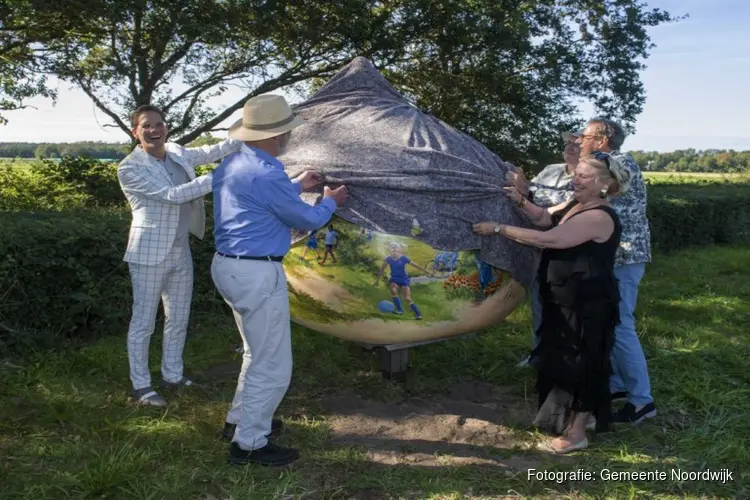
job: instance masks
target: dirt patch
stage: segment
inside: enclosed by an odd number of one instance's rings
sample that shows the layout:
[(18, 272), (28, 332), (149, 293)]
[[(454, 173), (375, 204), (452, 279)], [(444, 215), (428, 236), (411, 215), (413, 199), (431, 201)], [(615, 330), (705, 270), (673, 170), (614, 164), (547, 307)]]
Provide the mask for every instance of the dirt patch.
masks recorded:
[(534, 449), (534, 444), (527, 432), (534, 415), (534, 404), (504, 388), (485, 383), (463, 382), (452, 387), (445, 396), (429, 399), (413, 398), (394, 404), (381, 403), (362, 399), (355, 396), (340, 397), (326, 401), (325, 405), (332, 415), (331, 421), (334, 444), (363, 447), (372, 461), (388, 465), (416, 465), (424, 467), (433, 467), (449, 465), (483, 465), (505, 468), (509, 474), (540, 466), (541, 458)]
[(304, 268), (299, 268), (287, 273), (287, 281), (294, 289), (309, 295), (317, 300), (322, 302), (332, 309), (338, 312), (343, 312), (342, 301), (351, 300), (356, 300), (345, 288), (335, 283), (329, 281)]

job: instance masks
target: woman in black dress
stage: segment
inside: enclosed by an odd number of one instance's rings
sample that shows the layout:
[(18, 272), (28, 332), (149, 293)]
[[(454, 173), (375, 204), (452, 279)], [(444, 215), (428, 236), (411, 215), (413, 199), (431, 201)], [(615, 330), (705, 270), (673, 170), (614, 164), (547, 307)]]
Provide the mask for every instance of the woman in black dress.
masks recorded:
[(575, 170), (573, 200), (554, 207), (544, 208), (531, 204), (512, 187), (505, 189), (535, 225), (546, 230), (541, 231), (486, 222), (474, 225), (475, 232), (484, 235), (498, 234), (522, 243), (541, 247), (543, 251), (538, 274), (542, 299), (542, 320), (539, 328), (540, 342), (533, 355), (539, 358), (538, 386), (540, 410), (562, 400), (568, 411), (563, 419), (567, 426), (559, 437), (549, 443), (548, 448), (557, 454), (587, 448), (586, 425), (591, 416), (595, 417), (597, 430), (606, 430), (609, 419), (610, 397), (609, 387), (610, 353), (618, 317), (619, 293), (613, 269), (615, 253), (619, 245), (621, 229), (619, 218), (606, 198), (625, 192), (629, 182), (628, 171), (609, 155), (598, 152), (581, 160)]

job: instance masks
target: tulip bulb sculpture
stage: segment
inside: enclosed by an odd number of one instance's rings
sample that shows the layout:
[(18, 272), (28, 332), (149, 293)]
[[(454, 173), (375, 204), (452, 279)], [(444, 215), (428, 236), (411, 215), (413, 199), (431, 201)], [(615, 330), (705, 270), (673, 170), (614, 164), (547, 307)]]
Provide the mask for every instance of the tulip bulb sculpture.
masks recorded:
[[(357, 57), (294, 111), (307, 122), (294, 131), (282, 159), (291, 178), (311, 167), (323, 173), (327, 185), (347, 184), (351, 196), (326, 226), (308, 233), (293, 232), (293, 249), (284, 264), (287, 273), (293, 322), (347, 340), (376, 345), (395, 344), (435, 340), (480, 330), (504, 320), (524, 298), (539, 259), (538, 250), (498, 237), (481, 237), (473, 233), (471, 224), (487, 220), (528, 227), (528, 223), (503, 193), (505, 175), (511, 167), (477, 141), (416, 108), (398, 93), (366, 58)], [(317, 203), (323, 187), (318, 191), (301, 195), (309, 203)]]

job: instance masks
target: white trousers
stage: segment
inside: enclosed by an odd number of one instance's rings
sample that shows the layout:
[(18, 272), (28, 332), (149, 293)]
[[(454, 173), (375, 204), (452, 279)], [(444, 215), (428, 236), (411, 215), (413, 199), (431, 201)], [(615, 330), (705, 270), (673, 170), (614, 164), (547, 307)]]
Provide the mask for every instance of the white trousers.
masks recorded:
[(130, 377), (135, 390), (151, 386), (151, 378), (148, 363), (150, 340), (155, 328), (155, 321), (160, 301), (163, 302), (165, 317), (162, 353), (162, 378), (168, 382), (176, 383), (183, 378), (183, 353), (190, 313), (193, 288), (193, 267), (192, 256), (189, 246), (174, 247), (160, 264), (152, 265), (129, 264), (133, 293), (133, 310), (127, 340), (130, 369)]
[(287, 391), (292, 375), (292, 360), (289, 300), (286, 275), (281, 263), (227, 258), (214, 254), (211, 270), (213, 280), (219, 292), (231, 308), (244, 345), (243, 361), (234, 398), (225, 421), (237, 425), (233, 439), (242, 450), (251, 450), (261, 448), (267, 444), (267, 436), (271, 431), (272, 417)]

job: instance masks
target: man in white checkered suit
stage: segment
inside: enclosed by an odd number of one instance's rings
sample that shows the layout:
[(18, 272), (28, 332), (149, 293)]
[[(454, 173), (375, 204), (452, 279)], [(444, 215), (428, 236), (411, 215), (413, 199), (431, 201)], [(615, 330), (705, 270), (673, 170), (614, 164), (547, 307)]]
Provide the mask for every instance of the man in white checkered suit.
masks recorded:
[(188, 386), (192, 382), (183, 375), (183, 353), (193, 291), (193, 267), (188, 232), (202, 239), (205, 231), (205, 209), (202, 197), (212, 191), (212, 174), (196, 177), (195, 167), (214, 162), (238, 150), (244, 143), (230, 139), (209, 147), (187, 148), (166, 141), (168, 132), (163, 112), (154, 106), (146, 105), (136, 109), (131, 116), (133, 134), (140, 143), (121, 163), (118, 169), (120, 186), (131, 207), (132, 221), (124, 261), (129, 263), (133, 292), (133, 306), (127, 341), (133, 396), (138, 403), (159, 406), (167, 405), (165, 399), (152, 389), (148, 358), (150, 339), (154, 330), (159, 301), (163, 302), (165, 316), (161, 371), (164, 387)]

